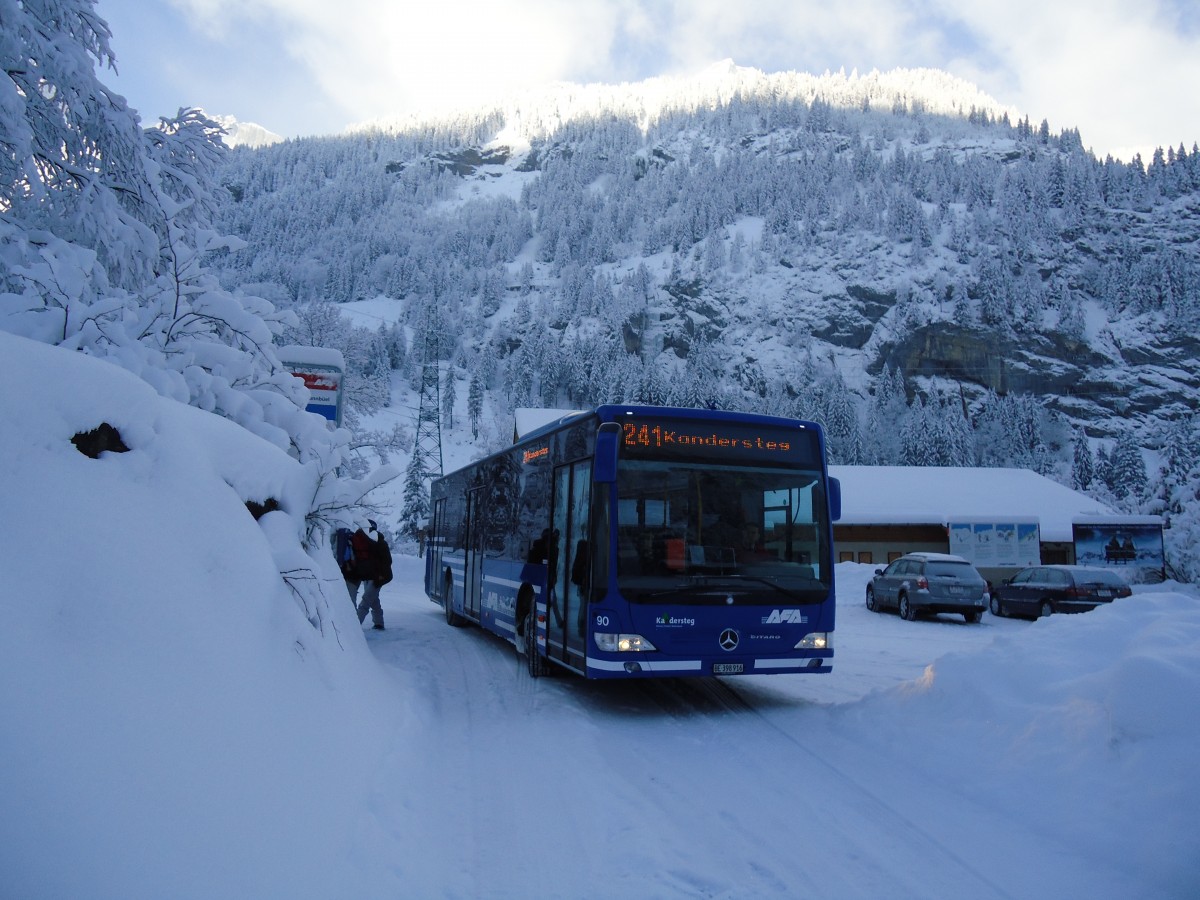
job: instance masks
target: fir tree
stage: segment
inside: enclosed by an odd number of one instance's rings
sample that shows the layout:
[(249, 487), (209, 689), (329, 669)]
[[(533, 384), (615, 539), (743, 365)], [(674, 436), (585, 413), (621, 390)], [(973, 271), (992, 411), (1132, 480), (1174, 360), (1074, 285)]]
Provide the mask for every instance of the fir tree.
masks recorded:
[(403, 492), (403, 505), (399, 525), (400, 532), (416, 540), (420, 529), (429, 521), (430, 503), (426, 473), (422, 457), (415, 449), (406, 471)]
[(479, 375), (475, 374), (470, 381), (468, 399), (468, 416), (472, 432), (472, 437), (478, 440), (479, 432), (479, 425), (483, 407), (484, 391), (483, 381)]
[(1096, 463), (1086, 435), (1083, 429), (1077, 429), (1073, 446), (1072, 469), (1072, 483), (1075, 488), (1082, 491), (1088, 490), (1096, 476)]
[(441, 406), (442, 422), (446, 428), (453, 428), (454, 424), (453, 413), (456, 400), (456, 379), (453, 365), (447, 365), (441, 389)]
[(1118, 437), (1114, 444), (1107, 476), (1107, 483), (1114, 496), (1125, 502), (1131, 511), (1135, 511), (1145, 494), (1147, 483), (1147, 470), (1142, 452), (1131, 431), (1127, 430)]

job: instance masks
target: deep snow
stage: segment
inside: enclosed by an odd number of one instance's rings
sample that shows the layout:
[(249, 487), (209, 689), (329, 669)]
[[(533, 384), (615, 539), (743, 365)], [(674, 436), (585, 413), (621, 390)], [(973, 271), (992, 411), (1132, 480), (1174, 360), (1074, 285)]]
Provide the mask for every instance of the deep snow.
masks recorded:
[[(299, 525), (288, 511), (305, 480), (298, 463), (223, 419), (162, 399), (131, 375), (78, 354), (0, 334), (3, 398), (0, 586), (0, 896), (18, 898), (683, 896), (968, 897), (1192, 897), (1200, 895), (1200, 788), (1193, 773), (1200, 735), (1200, 592), (1192, 585), (1139, 586), (1132, 598), (1085, 615), (1044, 620), (917, 621), (867, 612), (861, 601), (869, 567), (842, 563), (833, 675), (597, 684), (570, 677), (529, 680), (513, 647), (476, 629), (451, 629), (421, 591), (421, 560), (401, 556), (382, 600), (389, 630), (362, 634), (326, 554), (307, 559), (322, 588), (301, 598), (279, 582)], [(107, 420), (119, 426), (133, 450), (89, 460), (70, 445), (71, 435)], [(284, 510), (254, 522), (242, 501), (265, 490), (284, 499)]]

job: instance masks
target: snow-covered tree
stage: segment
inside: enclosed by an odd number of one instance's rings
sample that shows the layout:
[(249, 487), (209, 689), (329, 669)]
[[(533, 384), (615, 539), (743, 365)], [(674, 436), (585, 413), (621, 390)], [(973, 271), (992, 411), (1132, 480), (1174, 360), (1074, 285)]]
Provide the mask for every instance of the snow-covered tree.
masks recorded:
[(468, 416), (472, 432), (472, 437), (478, 440), (479, 432), (479, 425), (482, 413), (484, 396), (484, 385), (481, 377), (477, 374), (470, 379), (468, 399)]
[(1096, 463), (1086, 433), (1081, 429), (1077, 429), (1073, 443), (1072, 470), (1072, 483), (1075, 488), (1082, 491), (1088, 490), (1096, 475)]
[(447, 365), (441, 388), (441, 424), (447, 428), (453, 428), (454, 424), (453, 412), (456, 400), (456, 387), (455, 366)]
[(325, 529), (357, 504), (370, 485), (344, 483), (335, 473), (344, 456), (347, 435), (328, 431), (322, 418), (304, 412), (308, 392), (281, 364), (272, 344), (288, 319), (263, 298), (224, 288), (205, 261), (213, 252), (237, 249), (243, 242), (219, 235), (213, 227), (214, 212), (224, 193), (217, 174), (225, 153), (218, 124), (192, 109), (144, 131), (126, 101), (99, 82), (94, 67), (113, 64), (109, 29), (88, 0), (0, 0), (0, 56), (6, 76), (0, 85), (0, 328), (102, 357), (136, 373), (164, 395), (225, 416), (290, 452), (312, 467), (314, 485), (307, 510), (293, 510), (306, 525), (305, 540), (315, 547)]
[(1140, 447), (1131, 430), (1127, 430), (1118, 435), (1109, 458), (1109, 464), (1106, 474), (1106, 482), (1115, 497), (1131, 511), (1140, 511), (1138, 508), (1145, 495), (1148, 481), (1145, 461)]
[(430, 510), (430, 503), (428, 483), (428, 474), (425, 469), (422, 454), (414, 451), (406, 471), (403, 492), (403, 505), (398, 526), (399, 532), (413, 539), (417, 539), (420, 528), (428, 521)]
[(899, 369), (894, 367), (885, 367), (873, 381), (874, 391), (868, 406), (864, 438), (866, 461), (878, 465), (898, 465), (903, 457), (901, 446), (901, 425), (908, 413), (908, 407), (903, 379)]

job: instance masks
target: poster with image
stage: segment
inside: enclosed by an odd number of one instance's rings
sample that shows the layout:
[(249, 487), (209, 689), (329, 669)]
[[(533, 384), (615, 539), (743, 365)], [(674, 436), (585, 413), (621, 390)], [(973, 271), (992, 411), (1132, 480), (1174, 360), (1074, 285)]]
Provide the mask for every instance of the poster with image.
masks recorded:
[(1164, 576), (1164, 558), (1162, 525), (1146, 523), (1112, 523), (1075, 524), (1073, 528), (1076, 564), (1112, 568), (1120, 570), (1125, 580), (1134, 583), (1161, 581)]

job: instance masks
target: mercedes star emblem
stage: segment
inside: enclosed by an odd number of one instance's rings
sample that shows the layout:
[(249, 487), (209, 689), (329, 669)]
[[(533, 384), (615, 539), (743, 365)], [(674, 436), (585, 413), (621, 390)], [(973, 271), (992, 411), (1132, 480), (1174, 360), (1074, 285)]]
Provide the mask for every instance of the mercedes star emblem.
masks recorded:
[(720, 635), (719, 640), (719, 644), (723, 650), (728, 651), (734, 650), (738, 646), (739, 640), (738, 632), (730, 628), (726, 628)]

